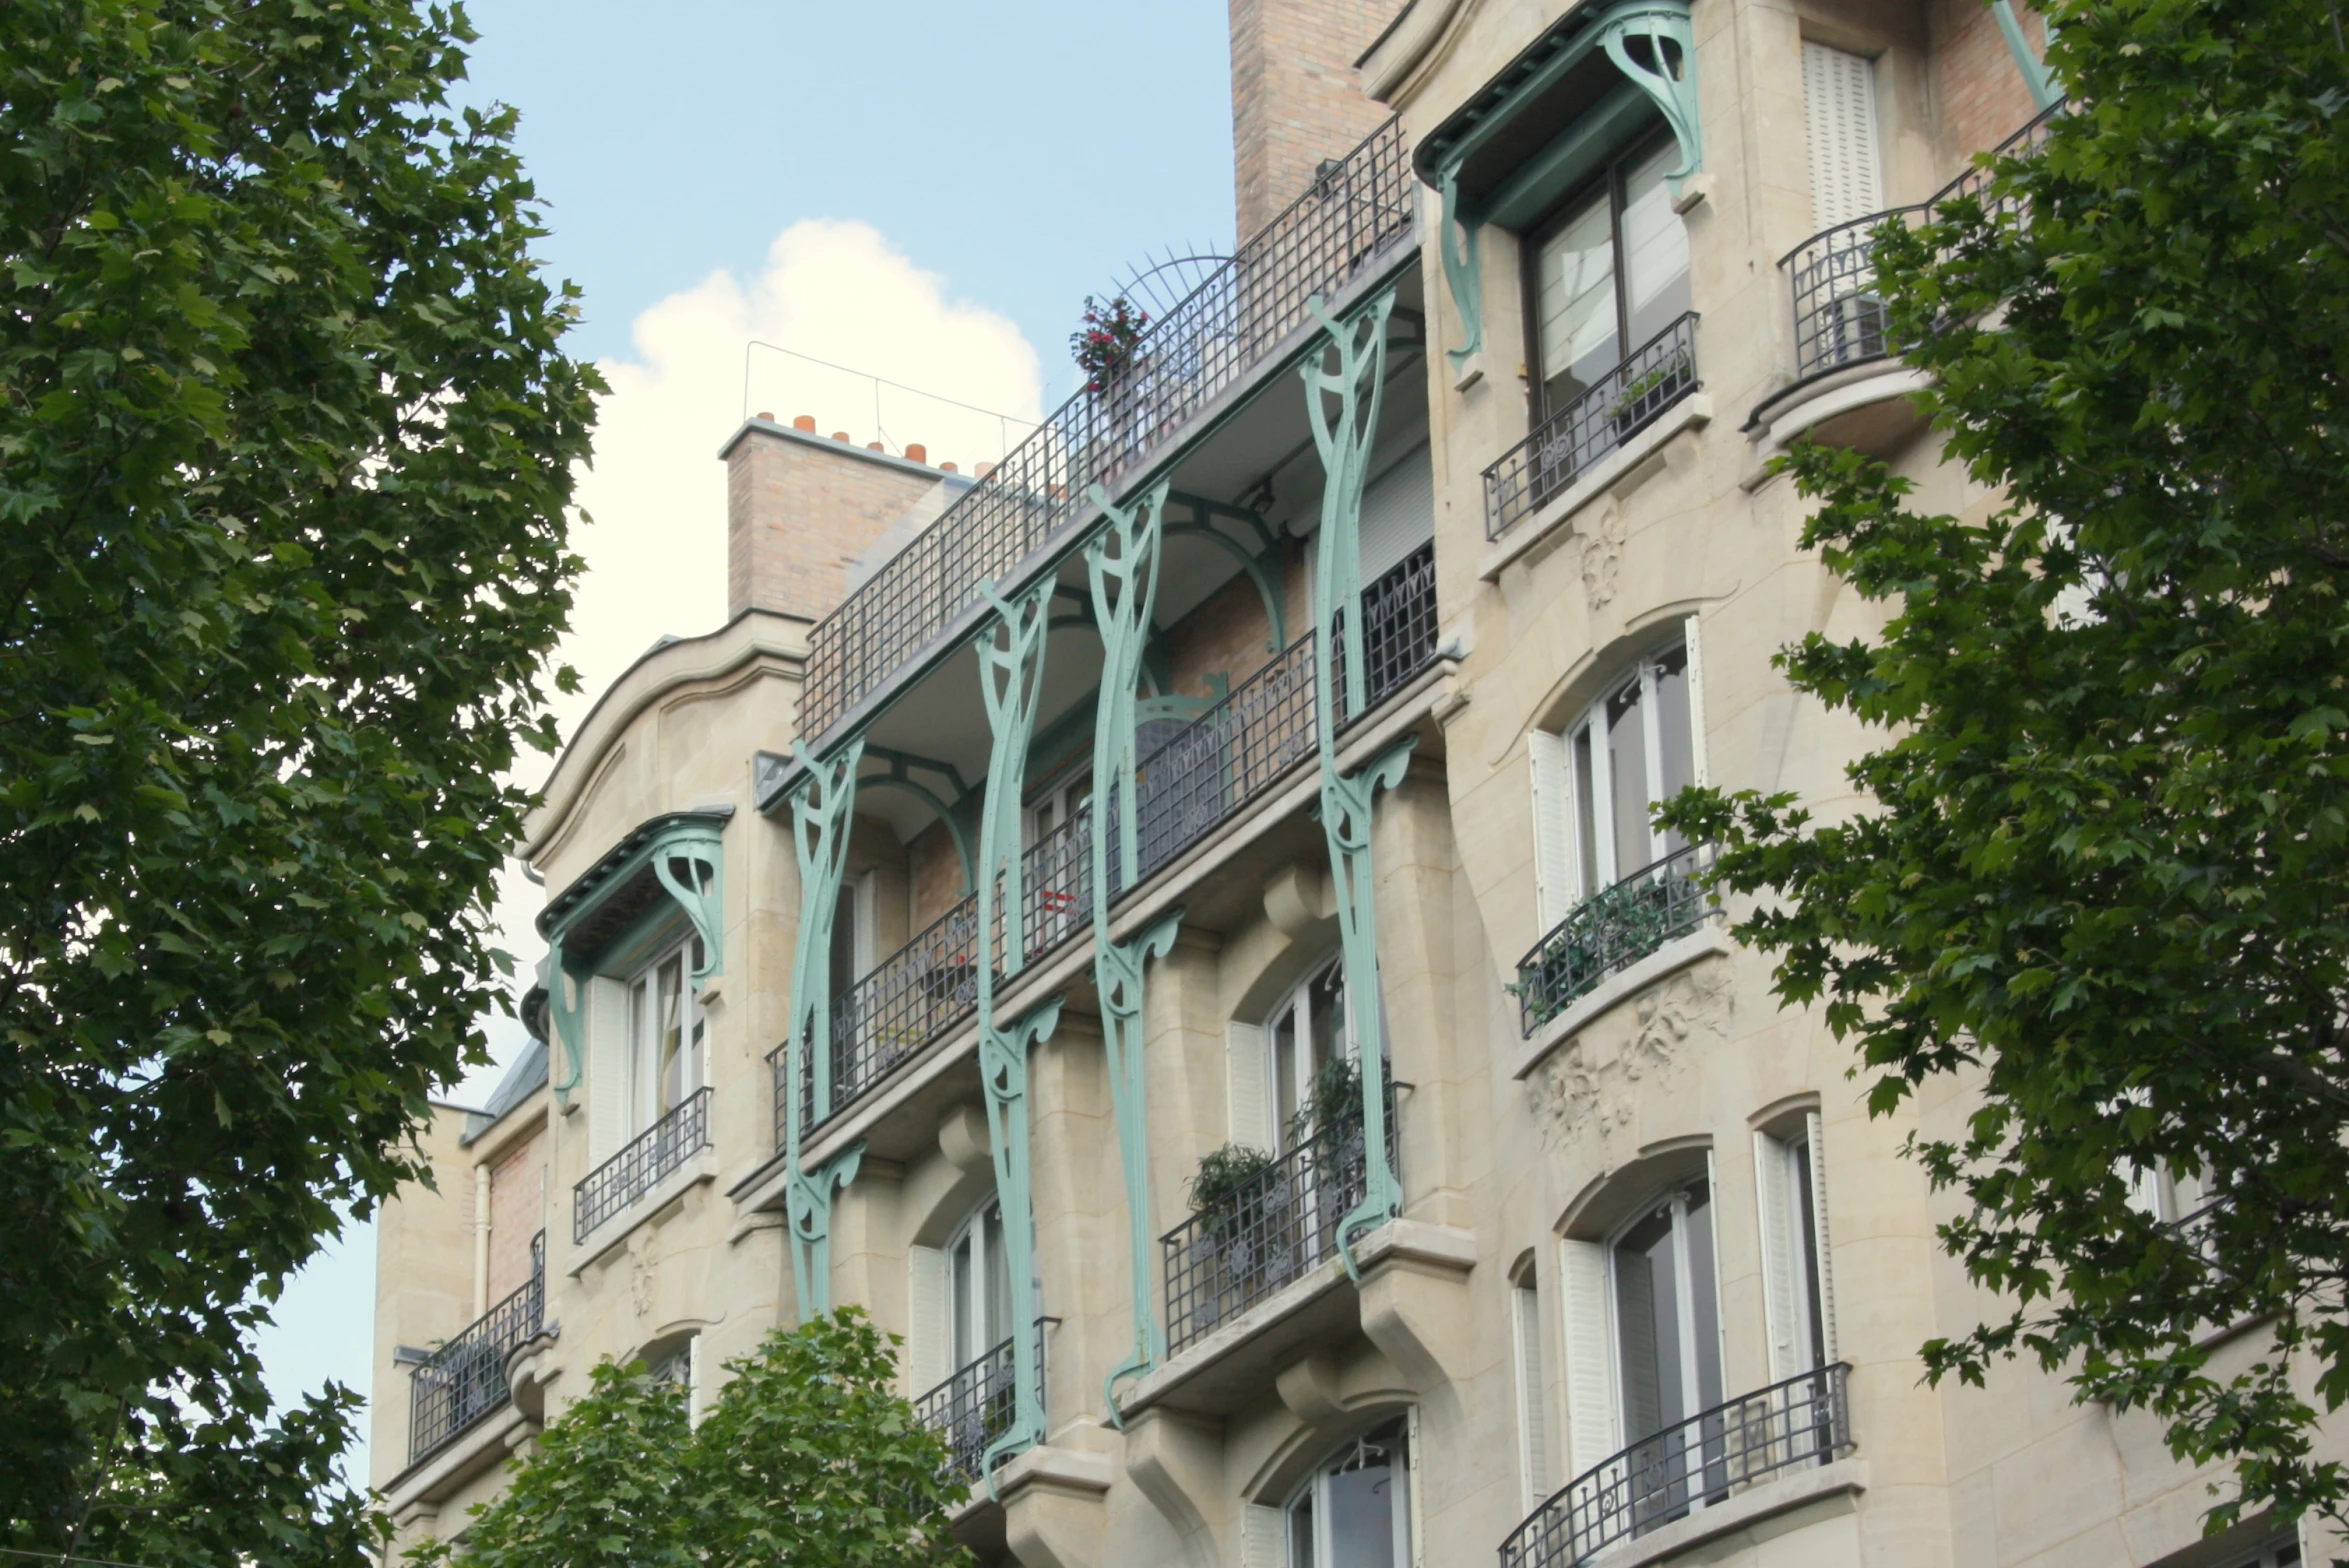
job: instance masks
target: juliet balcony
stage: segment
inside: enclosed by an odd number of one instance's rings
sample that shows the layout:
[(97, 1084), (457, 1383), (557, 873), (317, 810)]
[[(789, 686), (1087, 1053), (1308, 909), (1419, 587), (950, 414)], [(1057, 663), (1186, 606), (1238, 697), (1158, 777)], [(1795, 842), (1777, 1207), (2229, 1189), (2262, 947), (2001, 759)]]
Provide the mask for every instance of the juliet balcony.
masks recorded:
[(583, 1243), (589, 1235), (647, 1195), (709, 1143), (709, 1088), (705, 1087), (684, 1098), (643, 1133), (590, 1172), (574, 1189), (574, 1244)]
[(1654, 1534), (1735, 1502), (1762, 1484), (1826, 1467), (1853, 1447), (1845, 1363), (1836, 1363), (1781, 1381), (1648, 1434), (1575, 1478), (1548, 1499), (1507, 1538), (1500, 1551), (1501, 1568), (1577, 1568), (1622, 1541)]
[(1714, 906), (1698, 877), (1711, 858), (1706, 845), (1688, 846), (1630, 874), (1581, 902), (1518, 961), (1515, 991), (1519, 1002), (1522, 1034), (1529, 1038), (1609, 978), (1699, 928)]
[(1696, 357), (1698, 316), (1691, 311), (1677, 318), (1485, 470), (1483, 478), (1487, 538), (1496, 540), (1516, 524), (1539, 511), (1673, 407), (1701, 389)]
[[(986, 1449), (1010, 1430), (1016, 1419), (1017, 1391), (1014, 1340), (1006, 1338), (912, 1401), (918, 1420), (943, 1436), (948, 1448), (948, 1477), (978, 1491), (984, 1481)], [(1039, 1377), (1045, 1376), (1046, 1329), (1059, 1320), (1039, 1317), (1034, 1326)]]
[(545, 1323), (544, 1232), (532, 1240), (532, 1273), (527, 1281), (418, 1363), (411, 1372), (410, 1467), (452, 1443), (481, 1420), (507, 1404), (510, 1395), (504, 1369), (509, 1353), (539, 1332)]

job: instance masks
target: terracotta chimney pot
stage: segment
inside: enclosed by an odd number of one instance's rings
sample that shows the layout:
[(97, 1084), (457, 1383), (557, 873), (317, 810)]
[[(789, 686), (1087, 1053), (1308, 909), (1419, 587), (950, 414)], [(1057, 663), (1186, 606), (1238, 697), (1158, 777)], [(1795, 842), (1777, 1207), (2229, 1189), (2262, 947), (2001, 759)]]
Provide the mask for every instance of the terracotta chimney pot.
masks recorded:
[(923, 463), (927, 461), (925, 445), (918, 443), (907, 445), (904, 454), (907, 460), (918, 463)]
[(984, 480), (992, 475), (996, 470), (997, 465), (989, 462), (981, 462), (974, 466), (974, 477), (979, 480)]
[(770, 423), (774, 422), (774, 414), (770, 411), (760, 411), (754, 416), (758, 421)]
[(943, 462), (938, 465), (942, 472), (949, 473), (958, 473), (958, 468), (954, 462)]
[(812, 415), (803, 414), (795, 417), (793, 427), (803, 432), (814, 433), (816, 429), (816, 421)]
[(845, 443), (851, 440), (848, 432), (844, 431), (836, 431), (832, 433), (831, 439), (836, 441)]

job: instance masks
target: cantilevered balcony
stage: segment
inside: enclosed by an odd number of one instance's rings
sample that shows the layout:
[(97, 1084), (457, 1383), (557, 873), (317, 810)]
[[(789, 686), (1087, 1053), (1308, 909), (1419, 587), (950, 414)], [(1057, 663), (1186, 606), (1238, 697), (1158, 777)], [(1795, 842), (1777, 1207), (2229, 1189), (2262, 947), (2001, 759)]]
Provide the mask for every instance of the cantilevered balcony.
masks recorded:
[[(1310, 634), (1296, 640), (1221, 700), (1141, 757), (1136, 772), (1138, 871), (1137, 889), (1313, 759), (1316, 751), (1315, 638)], [(969, 1019), (976, 1006), (977, 906), (974, 895), (957, 904), (832, 1001), (829, 1103), (819, 1111), (812, 1063), (803, 1063), (798, 1093), (803, 1128), (831, 1120), (876, 1088), (893, 1070)], [(1335, 678), (1342, 727), (1372, 713), (1433, 662), (1437, 649), (1434, 555), (1431, 543), (1418, 548), (1364, 589), (1360, 596), (1366, 684), (1364, 714), (1345, 714), (1342, 646)], [(1023, 861), (1022, 950), (1026, 968), (1091, 931), (1091, 837), (1096, 801), (1029, 847)], [(790, 1097), (784, 1048), (770, 1054), (777, 1148), (785, 1147)], [(994, 951), (1007, 952), (1013, 944), (999, 910)]]
[(710, 1091), (706, 1086), (682, 1101), (649, 1129), (596, 1168), (574, 1188), (574, 1242), (578, 1243), (653, 1189), (709, 1143), (708, 1118)]
[[(1365, 1119), (1359, 1112), (1331, 1121), (1236, 1189), (1220, 1197), (1162, 1238), (1169, 1351), (1176, 1354), (1337, 1254), (1339, 1224), (1364, 1200), (1366, 1177)], [(1385, 1116), (1389, 1166), (1399, 1171), (1396, 1106), (1389, 1094)]]
[(506, 1404), (510, 1396), (504, 1370), (506, 1356), (541, 1330), (544, 1314), (544, 1232), (532, 1240), (532, 1274), (527, 1281), (415, 1367), (411, 1379), (410, 1466), (455, 1440), (475, 1423)]
[(1696, 356), (1697, 314), (1689, 312), (1671, 323), (1484, 471), (1487, 538), (1498, 539), (1508, 528), (1539, 510), (1673, 406), (1701, 389)]
[(1575, 1568), (1616, 1543), (1651, 1532), (1728, 1501), (1758, 1483), (1830, 1464), (1853, 1444), (1846, 1388), (1847, 1365), (1836, 1363), (1774, 1384), (1646, 1436), (1584, 1473), (1548, 1499), (1510, 1535), (1500, 1550), (1502, 1568)]
[(1698, 928), (1711, 908), (1710, 898), (1696, 878), (1710, 858), (1705, 845), (1685, 847), (1625, 877), (1581, 902), (1519, 961), (1517, 986), (1523, 1034), (1528, 1037), (1614, 974)]
[[(983, 1481), (986, 1449), (1010, 1430), (1016, 1418), (1017, 1378), (1013, 1339), (1006, 1338), (913, 1401), (917, 1419), (943, 1436), (948, 1446), (948, 1476), (975, 1489)], [(1059, 1320), (1039, 1317), (1035, 1325), (1039, 1374), (1044, 1367), (1045, 1329)]]
[[(1874, 249), (1876, 236), (1886, 223), (1918, 224), (1933, 221), (1940, 210), (1957, 198), (1985, 196), (1993, 176), (1991, 170), (1976, 165), (1922, 203), (1875, 213), (1822, 231), (1795, 248), (1778, 265), (1789, 277), (1792, 299), (1797, 384), (1893, 355), (1898, 347), (1888, 339), (1886, 307), (1877, 291)], [(1994, 159), (2026, 155), (2044, 143), (2063, 106), (2059, 104), (2037, 116), (1994, 150)]]
[(1088, 493), (1097, 484), (1117, 498), (1155, 469), (1166, 451), (1230, 395), (1292, 349), (1314, 321), (1307, 301), (1335, 299), (1352, 282), (1409, 246), (1414, 214), (1413, 176), (1399, 124), (1391, 120), (1345, 157), (1328, 165), (1308, 189), (1173, 310), (1150, 325), (1128, 367), (1100, 392), (1079, 392), (812, 631), (800, 731), (814, 744), (904, 667), (957, 633), (984, 608), (981, 582), (1013, 582), (1041, 550), (1073, 540), (1073, 532), (1096, 513)]

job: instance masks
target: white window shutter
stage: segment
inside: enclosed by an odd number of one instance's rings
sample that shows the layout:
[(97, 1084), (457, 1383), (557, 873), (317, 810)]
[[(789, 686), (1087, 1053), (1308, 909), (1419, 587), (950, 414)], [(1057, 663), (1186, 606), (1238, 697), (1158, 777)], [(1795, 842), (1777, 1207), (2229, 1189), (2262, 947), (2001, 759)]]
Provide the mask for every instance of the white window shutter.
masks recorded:
[(1561, 1244), (1566, 1371), (1570, 1448), (1565, 1474), (1580, 1474), (1605, 1460), (1618, 1448), (1609, 1324), (1607, 1248), (1601, 1243), (1568, 1239)]
[(1575, 902), (1572, 859), (1573, 808), (1570, 796), (1567, 745), (1563, 735), (1536, 729), (1526, 736), (1533, 796), (1534, 862), (1539, 924), (1545, 934), (1566, 917)]
[(909, 1248), (909, 1304), (906, 1354), (908, 1399), (917, 1398), (942, 1383), (955, 1369), (947, 1364), (950, 1355), (948, 1313), (948, 1254), (942, 1249), (916, 1245)]
[(624, 1146), (634, 1085), (630, 1081), (631, 1048), (627, 1035), (627, 987), (619, 980), (598, 976), (587, 981), (588, 1056), (586, 1082), (590, 1165), (599, 1165)]
[(1771, 1381), (1777, 1382), (1804, 1370), (1797, 1272), (1803, 1251), (1792, 1232), (1800, 1209), (1790, 1188), (1791, 1163), (1786, 1145), (1766, 1133), (1754, 1133), (1757, 1204), (1762, 1255)]
[(1239, 1529), (1240, 1539), (1239, 1568), (1284, 1568), (1285, 1553), (1284, 1530), (1285, 1519), (1281, 1509), (1256, 1503), (1242, 1503), (1240, 1510)]
[(1819, 1337), (1827, 1364), (1840, 1360), (1829, 1240), (1830, 1230), (1821, 1114), (1813, 1110), (1807, 1117), (1814, 1231), (1814, 1254), (1817, 1260), (1819, 1309), (1821, 1317)]
[(1700, 616), (1693, 613), (1684, 618), (1684, 630), (1693, 781), (1700, 787), (1710, 784), (1706, 739), (1706, 716), (1704, 666), (1702, 657)]
[(1806, 127), (1812, 184), (1814, 230), (1823, 230), (1880, 212), (1883, 207), (1872, 60), (1806, 39), (1803, 46)]
[(1269, 1123), (1266, 1046), (1263, 1026), (1234, 1020), (1227, 1025), (1227, 1100), (1230, 1142), (1270, 1152), (1275, 1146)]
[(1529, 1275), (1527, 1281), (1512, 1287), (1513, 1316), (1516, 1339), (1523, 1508), (1528, 1512), (1549, 1495), (1548, 1391), (1542, 1351), (1543, 1324), (1539, 1292)]
[(1421, 1568), (1425, 1561), (1423, 1526), (1424, 1513), (1420, 1481), (1421, 1427), (1421, 1409), (1416, 1403), (1406, 1408), (1405, 1474), (1406, 1484), (1405, 1491), (1410, 1568)]

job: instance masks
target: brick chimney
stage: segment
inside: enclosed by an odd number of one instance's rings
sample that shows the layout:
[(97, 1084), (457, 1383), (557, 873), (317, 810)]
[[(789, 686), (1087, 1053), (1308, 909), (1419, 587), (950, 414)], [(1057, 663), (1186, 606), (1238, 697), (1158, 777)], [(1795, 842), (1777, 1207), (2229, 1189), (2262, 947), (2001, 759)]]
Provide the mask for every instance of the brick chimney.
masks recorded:
[(943, 481), (941, 472), (916, 461), (815, 434), (814, 418), (805, 415), (787, 427), (762, 414), (744, 424), (719, 453), (728, 466), (728, 616), (754, 607), (817, 621), (842, 601), (848, 589), (848, 569), (854, 559)]
[(1386, 119), (1389, 111), (1363, 96), (1354, 63), (1401, 8), (1404, 0), (1230, 0), (1237, 238), (1243, 243), (1306, 189), (1323, 160), (1341, 157)]

